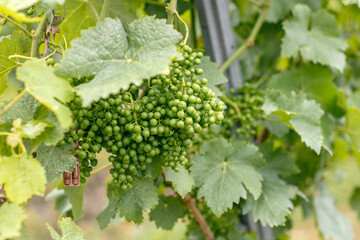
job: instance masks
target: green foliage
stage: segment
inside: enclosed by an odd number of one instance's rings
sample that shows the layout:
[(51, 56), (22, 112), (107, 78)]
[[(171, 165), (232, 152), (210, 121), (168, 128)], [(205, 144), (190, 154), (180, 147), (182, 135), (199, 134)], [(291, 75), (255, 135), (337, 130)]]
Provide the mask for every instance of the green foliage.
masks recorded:
[(184, 210), (182, 205), (181, 204), (179, 199), (172, 197), (160, 197), (158, 205), (151, 211), (150, 216), (150, 220), (155, 222), (156, 226), (160, 228), (162, 228), (166, 230), (171, 230), (175, 224), (178, 219), (184, 217)]
[(320, 119), (324, 112), (314, 100), (307, 100), (304, 95), (298, 95), (293, 92), (289, 94), (282, 94), (277, 91), (268, 91), (266, 94), (263, 109), (267, 115), (273, 114), (276, 115), (281, 119), (273, 121), (278, 121), (286, 124), (291, 127), (300, 135), (303, 142), (309, 147), (319, 154), (323, 144), (323, 138), (320, 123)]
[(330, 238), (336, 240), (347, 240), (354, 239), (354, 236), (351, 227), (350, 221), (336, 208), (334, 200), (331, 195), (324, 182), (318, 185), (318, 194), (315, 198), (314, 202), (317, 219), (317, 223), (319, 227), (320, 231), (325, 238)]
[(46, 175), (48, 182), (58, 177), (65, 171), (71, 172), (76, 165), (76, 159), (70, 150), (72, 146), (68, 145), (60, 146), (56, 145), (52, 146), (46, 146), (42, 144), (37, 150), (38, 158), (40, 162), (44, 167), (46, 171)]
[[(205, 24), (195, 13), (195, 5), (190, 0), (177, 0), (177, 6), (164, 6), (171, 1), (91, 0), (37, 0), (16, 1), (0, 0), (0, 96), (0, 200), (0, 239), (28, 237), (23, 207), (32, 196), (44, 194), (46, 181), (60, 184), (45, 197), (55, 201), (55, 209), (79, 222), (84, 215), (83, 204), (85, 182), (97, 164), (100, 151), (108, 151), (110, 164), (100, 166), (96, 172), (108, 169), (111, 175), (107, 188), (108, 204), (97, 218), (101, 230), (120, 219), (138, 224), (143, 223), (145, 211), (160, 229), (171, 230), (180, 219), (187, 224), (186, 239), (202, 239), (213, 234), (216, 239), (256, 239), (257, 233), (240, 230), (238, 226), (244, 224), (242, 214), (251, 213), (253, 219), (274, 228), (275, 238), (284, 240), (292, 222), (291, 212), (296, 207), (314, 215), (318, 229), (324, 238), (347, 240), (354, 238), (349, 221), (337, 210), (333, 199), (324, 183), (328, 181), (328, 171), (336, 172), (337, 166), (354, 157), (360, 161), (360, 90), (359, 31), (360, 11), (358, 1), (327, 1), (315, 0), (229, 1), (231, 23), (233, 24), (236, 42), (242, 45), (229, 60), (239, 59), (244, 84), (237, 89), (218, 87), (226, 82), (227, 65), (219, 66), (211, 60), (201, 48), (206, 37), (197, 29)], [(48, 225), (51, 237), (55, 239), (83, 239), (83, 233), (68, 217), (58, 222), (62, 236)], [(78, 158), (80, 187), (63, 186), (60, 173), (73, 171)], [(354, 187), (350, 202), (352, 208), (359, 213), (359, 187)], [(175, 20), (174, 26), (147, 14), (164, 18), (168, 15)], [(194, 32), (188, 33), (184, 23)], [(215, 24), (207, 27), (223, 29)]]
[(83, 237), (83, 233), (81, 229), (73, 222), (72, 223), (71, 218), (62, 218), (58, 223), (62, 233), (62, 236), (59, 235), (53, 227), (48, 224), (46, 224), (52, 238), (52, 239), (57, 240), (85, 240)]
[[(88, 106), (92, 102), (107, 97), (111, 94), (117, 93), (122, 88), (127, 88), (130, 83), (139, 84), (145, 79), (160, 74), (166, 74), (169, 70), (169, 64), (172, 57), (180, 57), (176, 51), (175, 44), (180, 38), (180, 34), (174, 30), (170, 25), (166, 25), (164, 20), (157, 20), (151, 17), (147, 17), (133, 22), (128, 26), (126, 32), (119, 20), (108, 19), (104, 22), (98, 23), (96, 29), (83, 31), (81, 38), (76, 40), (72, 43), (72, 47), (67, 53), (67, 57), (62, 62), (56, 73), (69, 77), (78, 78), (85, 76), (96, 75), (91, 82), (82, 84), (77, 87), (77, 92), (82, 98), (84, 106)], [(91, 41), (91, 39), (97, 39), (98, 41)], [(77, 55), (82, 51), (82, 56)]]
[(228, 81), (227, 79), (222, 72), (218, 70), (218, 65), (210, 60), (210, 57), (206, 56), (202, 59), (202, 60), (199, 66), (202, 70), (203, 68), (204, 72), (201, 76), (205, 78), (208, 80), (208, 87), (215, 92), (216, 95), (220, 97), (221, 93), (217, 87), (218, 85), (226, 83)]
[(13, 203), (5, 203), (1, 206), (0, 211), (0, 239), (3, 240), (20, 236), (20, 231), (22, 222), (26, 219), (23, 208)]
[(6, 196), (10, 201), (19, 204), (25, 203), (28, 199), (34, 195), (43, 195), (45, 191), (45, 185), (46, 181), (45, 170), (37, 160), (31, 157), (24, 156), (18, 157), (14, 156), (8, 157), (1, 157), (0, 160), (1, 167), (0, 170), (0, 184), (4, 184), (4, 188)]
[(15, 58), (9, 59), (9, 56), (14, 55), (29, 55), (30, 53), (29, 51), (31, 42), (29, 38), (22, 32), (18, 31), (14, 31), (10, 39), (6, 37), (3, 38), (0, 43), (0, 96), (4, 93), (7, 87), (7, 76), (10, 71), (18, 66), (18, 62)]
[[(72, 123), (70, 110), (63, 104), (70, 101), (73, 97), (73, 93), (70, 84), (66, 80), (55, 75), (52, 67), (47, 66), (45, 61), (35, 60), (25, 62), (22, 66), (17, 69), (17, 78), (25, 83), (25, 87), (27, 92), (29, 93), (41, 103), (43, 104), (55, 113), (56, 117), (57, 117), (62, 128), (68, 128)], [(38, 73), (39, 70), (42, 74), (40, 76)]]
[(227, 210), (232, 207), (233, 203), (238, 203), (241, 198), (247, 198), (247, 189), (253, 194), (256, 199), (261, 195), (261, 187), (262, 175), (255, 169), (264, 166), (265, 161), (262, 156), (258, 151), (257, 147), (251, 144), (239, 141), (229, 143), (224, 138), (219, 138), (218, 140), (206, 143), (200, 149), (200, 154), (193, 159), (194, 165), (191, 169), (191, 173), (195, 180), (196, 185), (199, 186), (198, 198), (204, 197), (207, 204), (214, 213), (219, 216)]
[(318, 12), (312, 13), (310, 8), (304, 5), (296, 5), (293, 9), (293, 19), (284, 21), (283, 25), (285, 32), (285, 36), (282, 41), (282, 56), (287, 57), (294, 57), (299, 53), (304, 59), (309, 60), (315, 63), (319, 63), (325, 65), (330, 66), (340, 71), (343, 71), (345, 64), (345, 54), (342, 52), (347, 48), (347, 44), (344, 41), (337, 37), (338, 33), (336, 26), (336, 22), (333, 16), (324, 10), (319, 10)]

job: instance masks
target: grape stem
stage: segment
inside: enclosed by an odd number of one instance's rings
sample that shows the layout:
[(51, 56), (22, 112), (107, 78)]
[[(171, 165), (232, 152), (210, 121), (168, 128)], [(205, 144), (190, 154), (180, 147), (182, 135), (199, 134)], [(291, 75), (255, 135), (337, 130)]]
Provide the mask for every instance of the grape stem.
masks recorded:
[(239, 48), (234, 52), (232, 56), (231, 56), (223, 63), (219, 69), (224, 72), (225, 71), (229, 68), (234, 61), (240, 56), (241, 56), (244, 51), (249, 47), (250, 47), (254, 46), (254, 42), (265, 20), (266, 14), (270, 5), (271, 1), (272, 0), (268, 0), (263, 6), (262, 4), (262, 10), (258, 18), (257, 19), (255, 24), (249, 36)]
[(230, 104), (235, 110), (239, 116), (240, 114), (241, 116), (241, 111), (237, 104), (234, 102), (224, 94), (219, 98), (222, 100), (226, 103)]
[(15, 21), (4, 14), (2, 13), (0, 13), (0, 17), (5, 19), (20, 29), (29, 37), (31, 38), (33, 37), (31, 33), (25, 28)]
[(187, 206), (194, 216), (200, 227), (205, 236), (205, 239), (208, 240), (215, 240), (215, 238), (208, 225), (206, 221), (197, 207), (194, 198), (193, 200), (189, 194), (187, 194), (183, 200), (183, 201)]
[(112, 165), (111, 161), (110, 163), (108, 163), (91, 172), (90, 175), (93, 175), (98, 173), (112, 166)]

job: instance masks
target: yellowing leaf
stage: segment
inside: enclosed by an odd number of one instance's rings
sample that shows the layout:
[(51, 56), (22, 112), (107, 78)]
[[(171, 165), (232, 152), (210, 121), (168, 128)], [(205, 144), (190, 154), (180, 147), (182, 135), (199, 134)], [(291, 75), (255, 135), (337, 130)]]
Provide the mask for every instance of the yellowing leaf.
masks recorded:
[(24, 156), (18, 157), (13, 156), (9, 157), (0, 157), (0, 184), (4, 184), (4, 189), (8, 200), (15, 203), (20, 204), (24, 203), (30, 198), (34, 195), (43, 195), (45, 190), (46, 179), (45, 174), (45, 170), (37, 160), (29, 156), (22, 155)]
[(13, 203), (9, 203), (5, 202), (0, 208), (0, 240), (3, 240), (11, 238), (19, 237), (20, 235), (20, 231), (22, 222), (26, 219), (26, 215), (24, 214), (24, 210), (19, 206)]

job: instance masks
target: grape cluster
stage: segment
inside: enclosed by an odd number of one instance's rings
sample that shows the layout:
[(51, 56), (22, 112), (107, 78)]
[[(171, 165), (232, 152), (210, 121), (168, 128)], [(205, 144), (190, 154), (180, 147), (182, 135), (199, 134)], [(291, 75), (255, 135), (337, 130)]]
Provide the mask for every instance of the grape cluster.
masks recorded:
[(226, 137), (231, 138), (231, 129), (235, 126), (237, 134), (242, 136), (249, 137), (256, 135), (256, 121), (261, 119), (264, 117), (264, 113), (261, 107), (264, 102), (264, 92), (254, 84), (246, 82), (243, 87), (239, 87), (236, 92), (232, 88), (227, 96), (231, 103), (227, 105), (228, 107), (225, 113), (225, 118), (222, 124), (222, 128), (220, 133)]
[[(197, 67), (201, 62), (202, 52), (195, 52), (189, 47), (181, 44), (178, 49), (183, 54), (184, 60), (174, 60), (170, 65), (171, 71), (169, 75), (160, 75), (144, 81), (142, 86), (129, 85), (129, 88), (93, 103), (88, 108), (81, 108), (81, 98), (76, 97), (69, 105), (74, 117), (74, 127), (68, 132), (67, 142), (78, 141), (79, 149), (74, 152), (80, 158), (80, 167), (81, 181), (85, 182), (92, 169), (97, 163), (95, 154), (103, 148), (112, 155), (107, 159), (114, 165), (110, 172), (113, 178), (113, 183), (118, 184), (124, 190), (131, 186), (135, 176), (146, 174), (147, 165), (154, 161), (159, 161), (164, 167), (172, 167), (175, 171), (179, 171), (179, 165), (186, 165), (188, 161), (187, 152), (195, 139), (196, 133), (200, 133), (211, 124), (220, 124), (224, 118), (223, 112), (225, 108), (224, 103), (216, 99), (214, 92), (206, 86), (209, 80), (201, 77), (203, 70)], [(90, 78), (73, 79), (72, 85), (77, 85), (92, 80)]]

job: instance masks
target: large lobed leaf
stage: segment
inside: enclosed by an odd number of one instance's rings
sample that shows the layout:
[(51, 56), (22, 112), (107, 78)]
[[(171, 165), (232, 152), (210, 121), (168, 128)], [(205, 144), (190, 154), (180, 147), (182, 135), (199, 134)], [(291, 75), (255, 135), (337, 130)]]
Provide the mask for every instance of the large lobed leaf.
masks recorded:
[(283, 22), (283, 27), (285, 31), (285, 35), (282, 41), (282, 56), (287, 57), (294, 57), (299, 53), (305, 60), (309, 60), (315, 63), (319, 63), (325, 65), (330, 66), (343, 72), (346, 62), (344, 51), (348, 45), (341, 39), (337, 37), (338, 35), (337, 25), (334, 17), (329, 13), (324, 10), (320, 10), (313, 14), (311, 10), (307, 5), (298, 4), (293, 9), (293, 18)]
[(81, 228), (76, 225), (72, 220), (71, 222), (71, 218), (62, 218), (58, 223), (62, 233), (62, 237), (57, 233), (53, 227), (48, 224), (46, 224), (51, 236), (54, 240), (84, 240), (83, 235)]
[(12, 32), (11, 39), (4, 37), (0, 42), (0, 96), (5, 92), (7, 85), (7, 76), (10, 71), (20, 64), (13, 58), (11, 59), (7, 58), (12, 55), (24, 55), (26, 56), (30, 54), (29, 50), (31, 45), (31, 39), (22, 32), (18, 30)]
[(313, 100), (307, 100), (304, 95), (296, 95), (293, 91), (289, 94), (283, 94), (278, 91), (267, 91), (264, 104), (262, 107), (266, 114), (274, 114), (280, 117), (279, 121), (285, 123), (294, 129), (300, 136), (302, 141), (309, 147), (319, 154), (323, 144), (323, 138), (320, 120), (324, 112), (320, 107), (320, 105)]
[(344, 216), (336, 207), (334, 200), (331, 195), (324, 182), (317, 185), (318, 194), (316, 195), (314, 200), (315, 206), (317, 224), (321, 233), (326, 239), (341, 240), (349, 240), (354, 239), (354, 233), (353, 233), (349, 219)]
[(103, 22), (98, 23), (95, 29), (86, 30), (82, 32), (82, 37), (72, 42), (72, 47), (67, 53), (67, 57), (61, 62), (60, 66), (57, 70), (57, 74), (69, 77), (77, 78), (84, 76), (95, 75), (94, 79), (88, 83), (81, 84), (77, 88), (77, 93), (81, 96), (84, 106), (88, 106), (92, 102), (108, 96), (113, 93), (117, 93), (120, 89), (128, 87), (130, 83), (139, 84), (144, 80), (155, 75), (168, 73), (170, 60), (175, 57), (180, 57), (180, 55), (176, 50), (175, 44), (180, 40), (181, 35), (163, 20), (158, 20), (152, 17), (146, 17), (133, 21), (125, 30), (121, 23), (118, 19), (107, 19)]
[(13, 156), (9, 157), (0, 157), (0, 185), (4, 183), (4, 188), (7, 198), (12, 202), (19, 204), (25, 203), (26, 201), (34, 195), (43, 195), (45, 191), (46, 178), (44, 169), (39, 162), (35, 159), (31, 157), (24, 155), (20, 157)]
[(0, 240), (10, 239), (21, 236), (20, 235), (20, 231), (22, 222), (26, 219), (26, 216), (23, 209), (19, 206), (13, 203), (9, 203), (5, 202), (0, 208)]
[(70, 101), (73, 97), (72, 87), (70, 86), (69, 82), (62, 78), (55, 75), (52, 67), (47, 66), (45, 61), (38, 60), (26, 61), (22, 66), (17, 69), (17, 78), (25, 83), (25, 87), (27, 92), (29, 93), (41, 103), (47, 107), (54, 112), (59, 121), (60, 125), (64, 128), (68, 128), (72, 123), (72, 115), (70, 109), (63, 104)]
[(227, 210), (232, 207), (233, 203), (238, 203), (241, 198), (247, 198), (247, 189), (254, 195), (257, 200), (261, 193), (261, 187), (262, 175), (255, 169), (264, 166), (265, 162), (262, 156), (258, 151), (257, 146), (240, 141), (229, 143), (224, 138), (220, 138), (214, 141), (206, 143), (201, 147), (201, 154), (193, 158), (194, 164), (191, 168), (191, 173), (195, 179), (195, 183), (199, 186), (198, 198), (204, 197), (207, 204), (218, 217)]

